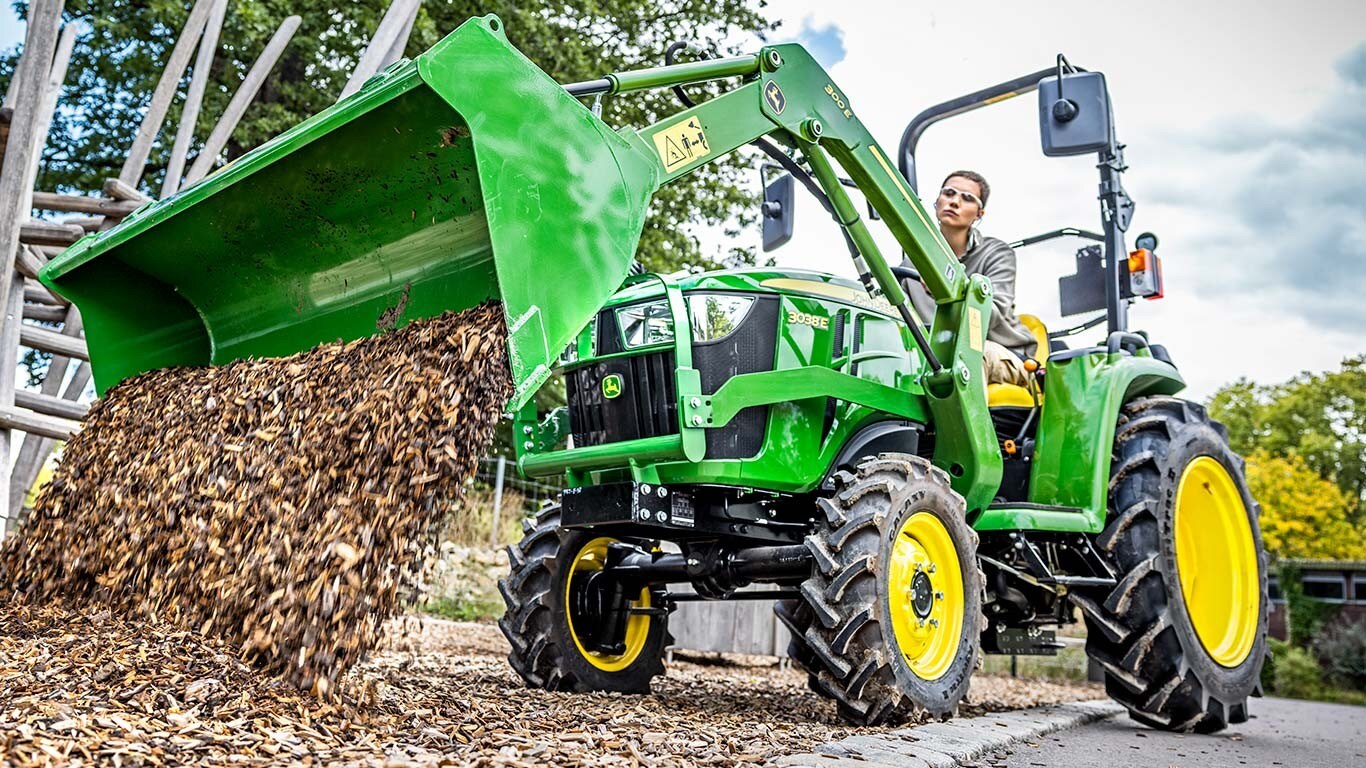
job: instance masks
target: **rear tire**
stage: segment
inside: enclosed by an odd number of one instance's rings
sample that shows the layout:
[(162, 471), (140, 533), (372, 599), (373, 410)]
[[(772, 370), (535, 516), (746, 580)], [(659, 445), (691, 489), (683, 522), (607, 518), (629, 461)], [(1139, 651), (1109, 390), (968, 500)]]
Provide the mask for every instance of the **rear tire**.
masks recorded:
[(870, 725), (898, 721), (917, 708), (941, 718), (952, 715), (966, 691), (976, 666), (982, 615), (983, 580), (976, 562), (977, 535), (965, 523), (965, 501), (951, 489), (948, 476), (924, 459), (897, 453), (863, 461), (854, 473), (837, 474), (838, 493), (817, 502), (824, 516), (806, 542), (814, 558), (813, 574), (801, 585), (802, 606), (793, 611), (800, 629), (803, 606), (809, 613), (803, 636), (788, 649), (798, 663), (813, 673), (812, 688), (836, 700), (841, 714), (855, 724)]
[[(622, 654), (608, 655), (588, 651), (574, 634), (575, 620), (565, 605), (571, 578), (580, 580), (601, 549), (604, 537), (581, 531), (565, 531), (560, 528), (560, 506), (545, 507), (533, 521), (525, 521), (523, 541), (507, 548), (511, 572), (498, 582), (507, 610), (498, 625), (510, 643), (509, 662), (529, 687), (555, 691), (649, 693), (652, 678), (664, 672), (663, 651), (669, 641), (666, 616), (633, 616), (627, 629), (627, 648)], [(644, 591), (632, 604), (648, 603), (659, 607), (661, 595)], [(595, 616), (578, 616), (584, 633), (594, 627)]]
[[(1258, 526), (1259, 507), (1251, 497), (1243, 477), (1243, 461), (1228, 447), (1226, 430), (1197, 405), (1170, 397), (1138, 399), (1124, 408), (1117, 426), (1109, 492), (1108, 523), (1095, 542), (1116, 568), (1118, 584), (1110, 590), (1073, 593), (1074, 602), (1082, 609), (1088, 627), (1087, 654), (1105, 670), (1107, 694), (1126, 707), (1135, 720), (1158, 729), (1210, 733), (1247, 719), (1247, 696), (1260, 694), (1259, 677), (1267, 652), (1267, 563)], [(1201, 591), (1193, 588), (1197, 573), (1203, 576)], [(1187, 516), (1178, 527), (1178, 512)]]

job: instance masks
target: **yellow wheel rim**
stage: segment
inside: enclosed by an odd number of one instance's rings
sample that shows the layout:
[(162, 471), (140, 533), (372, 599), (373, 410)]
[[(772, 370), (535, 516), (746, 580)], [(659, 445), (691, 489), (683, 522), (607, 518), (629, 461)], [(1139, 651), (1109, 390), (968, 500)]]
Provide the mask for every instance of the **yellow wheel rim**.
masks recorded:
[(1208, 655), (1223, 667), (1236, 667), (1247, 658), (1253, 646), (1258, 625), (1260, 602), (1259, 562), (1247, 512), (1236, 484), (1222, 464), (1209, 456), (1201, 456), (1188, 464), (1181, 477), (1176, 495), (1174, 518), (1177, 569), (1184, 601), (1197, 636)]
[(918, 511), (909, 516), (897, 532), (888, 566), (888, 598), (894, 635), (898, 649), (914, 673), (923, 680), (935, 680), (945, 674), (954, 660), (961, 640), (964, 617), (964, 601), (962, 568), (953, 539), (942, 522), (930, 512)]
[[(581, 548), (571, 561), (569, 576), (565, 579), (564, 608), (570, 634), (581, 656), (594, 666), (606, 672), (618, 672), (628, 667), (638, 658), (645, 646), (650, 629), (650, 616), (642, 614), (631, 615), (627, 620), (625, 639), (625, 651), (617, 656), (588, 650), (583, 643), (575, 629), (571, 606), (571, 594), (575, 579), (589, 573), (602, 570), (607, 556), (608, 546), (617, 540), (607, 537), (600, 537), (590, 541)], [(632, 608), (647, 608), (651, 605), (649, 588), (642, 588), (638, 599), (629, 603)]]

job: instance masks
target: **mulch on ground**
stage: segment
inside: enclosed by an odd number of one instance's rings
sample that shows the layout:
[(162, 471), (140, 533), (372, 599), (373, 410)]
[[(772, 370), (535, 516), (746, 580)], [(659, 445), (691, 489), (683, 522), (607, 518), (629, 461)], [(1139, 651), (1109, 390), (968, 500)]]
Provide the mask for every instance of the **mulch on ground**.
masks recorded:
[[(328, 702), (305, 694), (240, 662), (222, 641), (160, 622), (127, 619), (109, 612), (53, 607), (0, 611), (0, 756), (15, 765), (234, 765), (647, 766), (748, 766), (870, 729), (852, 729), (839, 719), (833, 705), (806, 690), (804, 674), (767, 660), (703, 664), (674, 660), (649, 696), (553, 693), (527, 689), (506, 662), (507, 645), (494, 626), (409, 617), (389, 622), (378, 652), (349, 673), (346, 687), (356, 695)], [(1096, 696), (1097, 688), (978, 676), (960, 717)]]

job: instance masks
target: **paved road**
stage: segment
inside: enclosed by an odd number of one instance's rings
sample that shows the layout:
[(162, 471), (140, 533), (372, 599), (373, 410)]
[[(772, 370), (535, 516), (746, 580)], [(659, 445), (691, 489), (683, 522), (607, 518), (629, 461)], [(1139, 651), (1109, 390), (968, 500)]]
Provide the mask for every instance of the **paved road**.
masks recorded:
[(985, 768), (1037, 768), (1041, 766), (1067, 766), (1071, 768), (1167, 768), (1172, 767), (1225, 768), (1285, 766), (1289, 768), (1366, 768), (1366, 708), (1271, 698), (1250, 700), (1252, 720), (1215, 735), (1173, 734), (1151, 730), (1123, 716), (1045, 736), (1037, 745), (1019, 744), (1009, 754), (989, 756), (973, 764)]

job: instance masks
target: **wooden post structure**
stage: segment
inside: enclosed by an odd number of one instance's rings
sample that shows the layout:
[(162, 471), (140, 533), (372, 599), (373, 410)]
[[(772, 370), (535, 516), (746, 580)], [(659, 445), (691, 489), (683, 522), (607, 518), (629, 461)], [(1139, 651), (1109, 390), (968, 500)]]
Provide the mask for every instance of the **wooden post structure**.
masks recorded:
[(409, 34), (421, 0), (393, 0), (378, 26), (339, 97), (339, 101), (358, 91), (366, 81), (393, 60), (386, 60), (395, 46), (401, 53)]
[[(176, 189), (179, 182), (226, 10), (227, 0), (197, 0), (170, 56), (118, 178), (105, 180), (100, 197), (33, 191), (37, 169), (78, 30), (73, 23), (57, 39), (63, 0), (32, 0), (24, 47), (0, 117), (0, 254), (10, 256), (0, 264), (0, 368), (0, 487), (0, 540), (21, 516), (25, 499), (56, 441), (68, 439), (79, 429), (89, 407), (80, 401), (92, 377), (78, 309), (37, 282), (37, 274), (47, 261), (88, 232), (109, 229), (150, 199), (137, 190), (149, 154), (190, 58), (198, 46), (199, 55), (171, 163), (180, 162), (166, 178)], [(258, 59), (210, 138), (210, 143), (226, 140), (300, 23), (299, 16), (287, 18)], [(51, 354), (51, 361), (37, 390), (14, 386), (21, 346)], [(33, 210), (80, 215), (62, 222), (29, 218)], [(209, 168), (221, 144), (207, 152)], [(20, 449), (15, 431), (25, 433)]]
[(215, 0), (203, 36), (200, 40), (191, 82), (182, 111), (180, 124), (175, 137), (161, 192), (163, 198), (173, 195), (179, 190), (185, 161), (197, 122), (204, 92), (211, 74), (212, 63), (218, 45), (219, 35), (226, 12), (227, 0)]
[(155, 89), (150, 103), (118, 178), (126, 186), (134, 189), (138, 186), (145, 168), (146, 161), (156, 137), (160, 130), (179, 83), (205, 27), (214, 0), (197, 0), (171, 54)]
[[(63, 5), (62, 0), (34, 0), (29, 5), (24, 47), (15, 71), (9, 98), (12, 113), (0, 173), (0, 296), (4, 301), (4, 324), (0, 332), (0, 479), (1, 499), (9, 499), (9, 469), (14, 455), (13, 432), (5, 417), (15, 410), (15, 373), (23, 311), (24, 279), (15, 270), (15, 259), (20, 247), (21, 230), (29, 217), (32, 189), (31, 184), (38, 151), (45, 142), (45, 120), (40, 116), (53, 63)], [(9, 511), (6, 506), (4, 526), (0, 526), (0, 537), (9, 529)]]
[(289, 16), (283, 22), (249, 71), (205, 143), (185, 179), (185, 185), (191, 185), (207, 175), (243, 115), (301, 23), (301, 16)]

